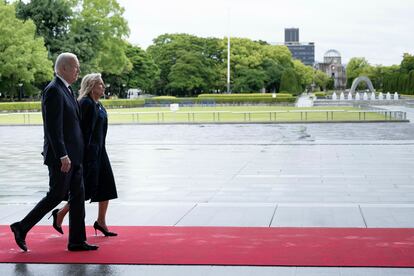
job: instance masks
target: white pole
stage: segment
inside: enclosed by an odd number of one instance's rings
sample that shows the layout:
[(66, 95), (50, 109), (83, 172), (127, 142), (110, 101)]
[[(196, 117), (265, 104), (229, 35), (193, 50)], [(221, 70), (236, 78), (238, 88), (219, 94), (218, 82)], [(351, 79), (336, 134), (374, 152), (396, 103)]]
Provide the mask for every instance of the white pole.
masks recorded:
[(227, 92), (228, 94), (232, 93), (230, 91), (230, 8), (228, 8), (228, 33), (227, 50)]

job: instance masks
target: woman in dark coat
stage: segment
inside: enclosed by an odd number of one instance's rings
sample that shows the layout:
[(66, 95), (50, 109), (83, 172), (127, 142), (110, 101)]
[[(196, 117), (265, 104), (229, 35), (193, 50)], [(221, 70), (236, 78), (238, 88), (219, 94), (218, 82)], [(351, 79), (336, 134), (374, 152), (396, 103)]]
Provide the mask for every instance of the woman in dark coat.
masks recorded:
[[(109, 200), (117, 198), (117, 192), (114, 178), (111, 166), (106, 150), (105, 145), (108, 123), (106, 110), (98, 100), (104, 95), (105, 85), (99, 73), (87, 74), (82, 80), (79, 97), (78, 99), (82, 114), (81, 127), (83, 132), (85, 147), (83, 167), (84, 171), (85, 200), (89, 200), (92, 202), (99, 202), (99, 206), (98, 217), (93, 226), (95, 230), (95, 235), (97, 230), (101, 231), (106, 236), (116, 236), (117, 234), (109, 231), (106, 222), (106, 216)], [(56, 209), (52, 212), (53, 220), (53, 227), (59, 232), (63, 234), (61, 226), (64, 217), (69, 210), (69, 204), (67, 204), (61, 209)]]

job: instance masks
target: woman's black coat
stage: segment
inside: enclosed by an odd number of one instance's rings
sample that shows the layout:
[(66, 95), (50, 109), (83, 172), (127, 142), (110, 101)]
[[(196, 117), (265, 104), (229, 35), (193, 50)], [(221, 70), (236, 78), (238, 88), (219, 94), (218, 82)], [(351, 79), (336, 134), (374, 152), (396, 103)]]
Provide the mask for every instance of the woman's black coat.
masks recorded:
[(79, 102), (82, 116), (81, 125), (85, 145), (84, 164), (83, 162), (84, 172), (85, 199), (94, 202), (104, 201), (117, 198), (117, 192), (114, 178), (110, 162), (106, 150), (105, 144), (108, 125), (107, 113), (105, 109), (100, 103), (96, 103), (90, 96), (82, 98)]

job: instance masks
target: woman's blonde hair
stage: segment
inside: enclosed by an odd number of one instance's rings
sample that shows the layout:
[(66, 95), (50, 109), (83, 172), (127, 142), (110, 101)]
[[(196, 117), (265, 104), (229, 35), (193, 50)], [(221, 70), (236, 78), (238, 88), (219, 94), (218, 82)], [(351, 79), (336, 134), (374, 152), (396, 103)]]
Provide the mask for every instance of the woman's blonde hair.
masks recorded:
[(82, 99), (83, 97), (87, 97), (91, 92), (93, 88), (96, 83), (102, 80), (101, 75), (100, 73), (90, 73), (92, 74), (88, 74), (83, 77), (81, 83), (81, 87), (80, 87), (78, 100)]

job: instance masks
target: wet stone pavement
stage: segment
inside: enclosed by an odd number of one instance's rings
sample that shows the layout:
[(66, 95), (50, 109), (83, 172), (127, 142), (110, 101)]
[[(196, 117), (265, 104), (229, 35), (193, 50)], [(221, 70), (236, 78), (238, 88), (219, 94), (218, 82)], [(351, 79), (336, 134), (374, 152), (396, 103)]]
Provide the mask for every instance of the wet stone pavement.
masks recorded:
[[(107, 141), (107, 147), (117, 182), (119, 199), (111, 201), (108, 216), (108, 224), (113, 225), (242, 226), (276, 227), (281, 226), (304, 227), (308, 226), (325, 227), (414, 227), (414, 169), (414, 123), (359, 123), (354, 124), (194, 125), (110, 125)], [(42, 128), (38, 126), (0, 127), (0, 224), (8, 224), (24, 216), (45, 193), (48, 186), (47, 167), (42, 165), (41, 153), (42, 143)], [(414, 275), (414, 269), (270, 267), (171, 266), (66, 265), (0, 264), (0, 270), (7, 275), (66, 275), (74, 273), (80, 275), (252, 275), (401, 275)], [(87, 204), (86, 224), (91, 225), (95, 219), (97, 208), (96, 204)], [(39, 223), (47, 224), (51, 223), (44, 219)]]

